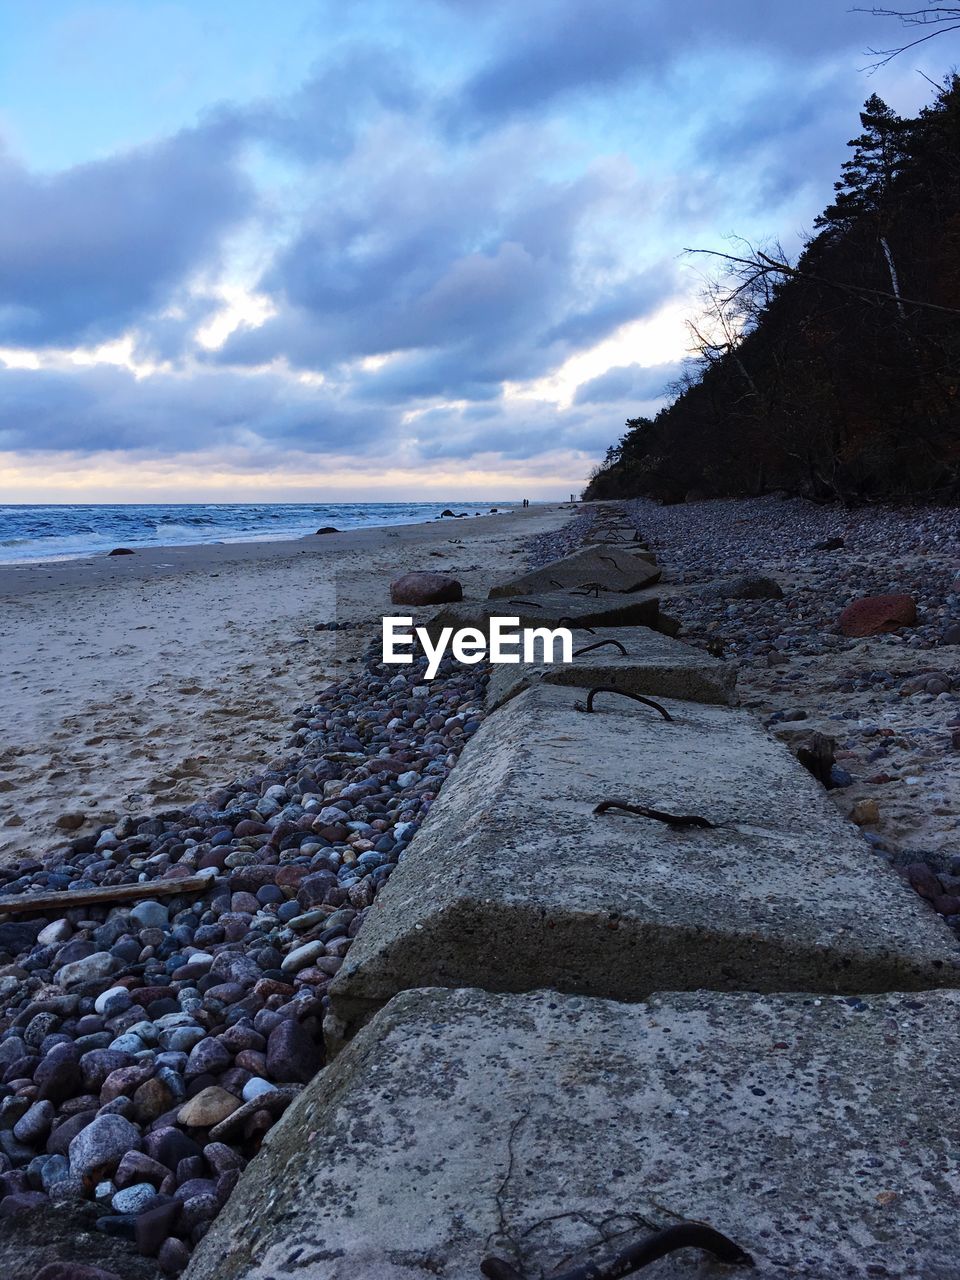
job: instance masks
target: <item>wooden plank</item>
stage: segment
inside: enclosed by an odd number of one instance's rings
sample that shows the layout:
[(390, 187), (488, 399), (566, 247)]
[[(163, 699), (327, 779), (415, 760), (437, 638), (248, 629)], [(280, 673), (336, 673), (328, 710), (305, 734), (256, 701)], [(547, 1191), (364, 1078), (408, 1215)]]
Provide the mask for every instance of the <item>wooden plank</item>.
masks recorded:
[(151, 900), (155, 898), (202, 891), (212, 886), (213, 877), (200, 875), (177, 879), (149, 881), (87, 890), (70, 890), (38, 895), (25, 894), (6, 898), (0, 895), (0, 915), (19, 915), (36, 912), (65, 911), (76, 907), (97, 905), (139, 900)]

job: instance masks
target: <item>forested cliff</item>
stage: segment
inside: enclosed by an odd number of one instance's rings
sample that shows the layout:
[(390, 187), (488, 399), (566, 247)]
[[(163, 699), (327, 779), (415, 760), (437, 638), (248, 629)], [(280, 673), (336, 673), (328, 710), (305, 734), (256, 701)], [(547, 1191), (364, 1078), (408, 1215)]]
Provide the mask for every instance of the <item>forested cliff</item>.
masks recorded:
[(676, 501), (691, 493), (701, 496), (752, 494), (778, 489), (817, 498), (853, 501), (914, 496), (960, 498), (960, 77), (954, 74), (916, 119), (900, 119), (877, 96), (868, 99), (832, 202), (816, 220), (816, 232), (793, 267), (777, 252), (732, 251), (726, 275), (709, 290), (707, 315), (694, 331), (699, 360), (674, 403), (651, 419), (633, 418), (584, 491), (586, 499), (645, 494)]

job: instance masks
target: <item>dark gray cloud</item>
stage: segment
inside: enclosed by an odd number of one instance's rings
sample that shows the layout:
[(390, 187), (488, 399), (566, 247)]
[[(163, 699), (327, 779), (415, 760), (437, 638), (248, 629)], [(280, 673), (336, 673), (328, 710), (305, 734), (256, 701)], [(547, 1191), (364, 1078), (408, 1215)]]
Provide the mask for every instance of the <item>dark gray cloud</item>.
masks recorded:
[(637, 364), (615, 367), (583, 384), (578, 388), (575, 398), (576, 405), (607, 403), (622, 401), (648, 402), (657, 400), (664, 396), (668, 388), (678, 377), (683, 367), (681, 362), (644, 367)]
[(278, 304), (278, 315), (259, 328), (236, 333), (216, 357), (220, 362), (260, 365), (282, 355), (296, 367), (327, 371), (343, 362), (381, 353), (404, 352), (406, 357), (357, 382), (358, 394), (373, 399), (487, 396), (504, 381), (539, 377), (582, 346), (599, 341), (625, 323), (652, 313), (677, 288), (673, 261), (627, 273), (605, 243), (599, 249), (590, 242), (590, 221), (614, 208), (625, 217), (642, 194), (623, 187), (623, 177), (600, 168), (568, 181), (548, 181), (518, 166), (516, 137), (448, 168), (433, 149), (389, 160), (367, 181), (362, 202), (351, 183), (325, 194), (298, 235), (278, 256), (260, 285)]
[(579, 407), (563, 410), (551, 403), (519, 398), (504, 399), (486, 406), (485, 416), (479, 418), (469, 409), (446, 407), (434, 409), (418, 416), (410, 431), (416, 436), (416, 451), (423, 460), (465, 460), (480, 455), (494, 455), (513, 461), (529, 460), (553, 451), (603, 450), (620, 431), (621, 419), (603, 408)]
[(164, 141), (48, 176), (35, 175), (6, 154), (0, 158), (0, 344), (37, 346), (74, 344), (114, 337), (129, 325), (166, 304), (172, 292), (196, 268), (215, 269), (223, 235), (249, 213), (254, 203), (253, 189), (236, 165), (236, 140), (218, 128), (182, 132)]
[(304, 83), (284, 99), (259, 101), (249, 105), (221, 104), (209, 111), (206, 124), (266, 143), (307, 162), (344, 158), (353, 151), (359, 133), (382, 113), (394, 113), (410, 118), (426, 105), (430, 95), (408, 60), (398, 51), (370, 42), (355, 41), (338, 49), (327, 62), (319, 63)]
[(852, 13), (843, 0), (809, 0), (804, 4), (759, 4), (754, 0), (689, 0), (680, 8), (663, 0), (641, 6), (633, 0), (606, 0), (601, 6), (590, 0), (537, 0), (517, 7), (501, 39), (501, 54), (492, 58), (465, 83), (449, 118), (469, 128), (483, 122), (539, 109), (570, 93), (615, 88), (640, 75), (659, 79), (676, 60), (702, 50), (729, 49), (732, 57), (742, 56), (744, 48), (771, 51), (794, 59), (836, 51), (842, 47), (861, 48), (872, 25), (866, 15)]
[(162, 373), (138, 380), (123, 367), (102, 364), (69, 370), (0, 369), (0, 450), (31, 452), (42, 450), (92, 452), (107, 450), (164, 455), (213, 448), (280, 451), (291, 448), (317, 453), (372, 449), (397, 431), (398, 414), (382, 408), (368, 411), (277, 373), (250, 375), (224, 370), (201, 371), (188, 377)]
[(97, 365), (73, 370), (0, 369), (0, 450), (27, 455), (66, 452), (85, 454), (108, 452), (144, 458), (175, 457), (203, 451), (221, 452), (236, 466), (281, 465), (290, 452), (324, 455), (348, 455), (359, 460), (379, 458), (385, 471), (401, 457), (408, 466), (442, 459), (465, 460), (478, 455), (521, 461), (559, 450), (601, 450), (620, 426), (620, 417), (604, 407), (585, 406), (563, 411), (548, 403), (501, 396), (461, 408), (445, 406), (428, 409), (406, 422), (401, 405), (368, 405), (325, 388), (302, 384), (279, 373), (246, 374), (230, 370), (210, 370), (187, 377), (163, 373), (139, 381), (124, 367)]

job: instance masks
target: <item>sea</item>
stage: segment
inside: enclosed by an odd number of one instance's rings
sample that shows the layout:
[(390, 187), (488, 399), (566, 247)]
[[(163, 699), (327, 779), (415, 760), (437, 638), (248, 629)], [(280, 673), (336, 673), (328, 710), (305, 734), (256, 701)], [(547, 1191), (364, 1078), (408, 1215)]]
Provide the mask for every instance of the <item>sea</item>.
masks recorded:
[(196, 544), (232, 543), (290, 539), (316, 533), (319, 527), (332, 526), (341, 530), (419, 523), (439, 517), (445, 509), (472, 517), (511, 508), (515, 503), (486, 500), (481, 502), (331, 503), (70, 504), (0, 504), (0, 565), (63, 560), (103, 554), (118, 546), (134, 548)]

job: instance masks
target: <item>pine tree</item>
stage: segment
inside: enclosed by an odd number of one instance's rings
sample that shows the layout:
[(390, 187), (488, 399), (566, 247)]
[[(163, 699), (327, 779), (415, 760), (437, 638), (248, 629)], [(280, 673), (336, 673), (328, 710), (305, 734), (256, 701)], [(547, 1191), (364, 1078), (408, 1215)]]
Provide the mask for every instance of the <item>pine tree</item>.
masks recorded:
[(842, 164), (843, 177), (834, 184), (837, 194), (835, 200), (815, 221), (817, 228), (836, 224), (848, 226), (850, 222), (865, 215), (883, 216), (890, 202), (894, 185), (909, 160), (911, 123), (902, 119), (875, 93), (865, 103), (860, 119), (864, 132), (847, 144), (855, 149), (853, 157)]
[(850, 140), (848, 145), (855, 148), (853, 157), (841, 166), (843, 175), (834, 185), (837, 194), (834, 202), (815, 221), (815, 227), (847, 230), (856, 221), (866, 218), (875, 219), (878, 242), (883, 253), (901, 319), (905, 318), (899, 274), (887, 234), (887, 214), (894, 200), (896, 184), (910, 161), (913, 124), (900, 117), (875, 93), (865, 103), (859, 117), (864, 131), (859, 137)]

